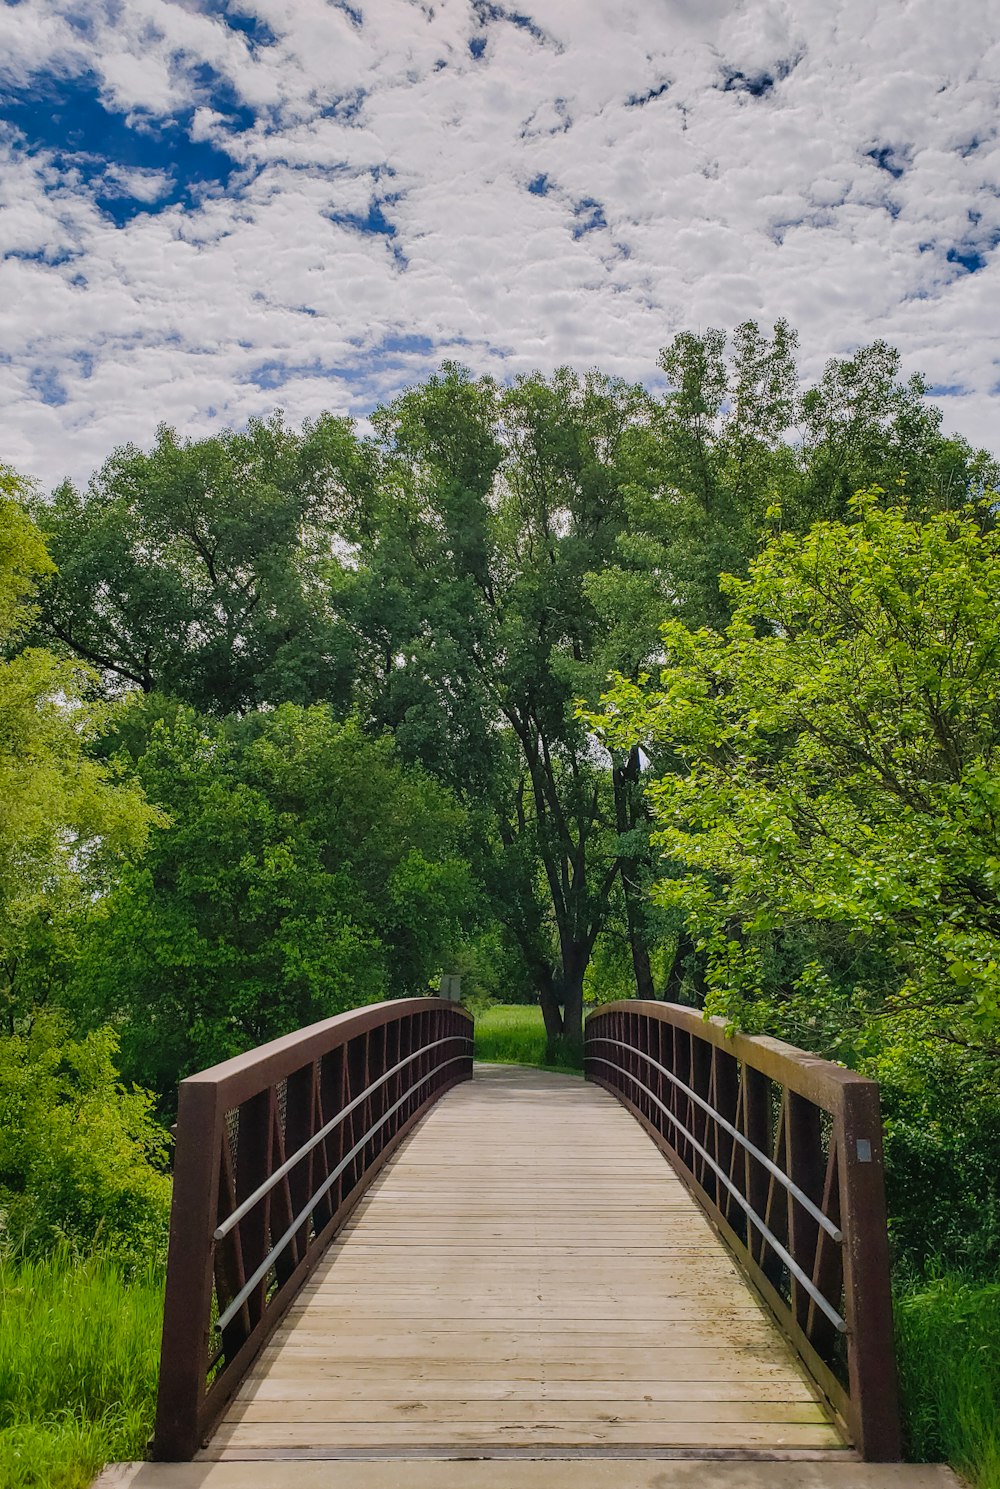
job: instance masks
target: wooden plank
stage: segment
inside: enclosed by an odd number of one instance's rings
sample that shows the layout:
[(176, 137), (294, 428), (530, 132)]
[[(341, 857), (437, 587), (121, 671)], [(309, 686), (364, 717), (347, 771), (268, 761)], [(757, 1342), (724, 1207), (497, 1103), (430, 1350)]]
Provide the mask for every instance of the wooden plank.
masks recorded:
[[(596, 1398), (548, 1401), (490, 1400), (488, 1408), (489, 1422), (512, 1426), (560, 1426), (581, 1421), (612, 1424), (639, 1423), (820, 1423), (830, 1425), (817, 1402), (696, 1400), (666, 1402), (662, 1400), (608, 1401)], [(321, 1398), (278, 1400), (268, 1398), (235, 1404), (226, 1419), (231, 1423), (371, 1423), (373, 1416), (371, 1401), (344, 1402)], [(412, 1422), (431, 1416), (436, 1423), (465, 1422), (484, 1412), (484, 1398), (456, 1397), (449, 1401), (412, 1400), (388, 1403), (377, 1413), (377, 1421)]]
[[(843, 1441), (833, 1427), (814, 1424), (764, 1423), (600, 1423), (593, 1418), (557, 1425), (505, 1424), (484, 1416), (459, 1423), (387, 1422), (377, 1419), (362, 1423), (311, 1422), (305, 1432), (302, 1423), (233, 1424), (227, 1416), (213, 1441), (216, 1448), (343, 1447), (399, 1446), (444, 1443), (474, 1447), (494, 1443), (532, 1447), (541, 1441), (550, 1445), (683, 1446), (744, 1448), (765, 1446), (842, 1449)], [(443, 1433), (442, 1439), (434, 1435), (435, 1428)]]
[(810, 1462), (799, 1450), (788, 1449), (760, 1455), (769, 1461), (692, 1461), (692, 1456), (630, 1455), (626, 1449), (589, 1457), (584, 1470), (568, 1453), (562, 1458), (519, 1460), (513, 1467), (509, 1456), (490, 1459), (447, 1461), (437, 1457), (386, 1458), (374, 1461), (338, 1461), (332, 1455), (321, 1461), (248, 1461), (109, 1465), (92, 1489), (513, 1489), (598, 1489), (959, 1489), (959, 1481), (950, 1469), (938, 1465), (862, 1464), (845, 1460), (849, 1455), (829, 1453)]
[(765, 1319), (673, 1319), (665, 1324), (651, 1324), (644, 1319), (539, 1318), (535, 1325), (523, 1318), (480, 1319), (473, 1312), (448, 1318), (416, 1319), (389, 1315), (382, 1318), (381, 1327), (391, 1323), (392, 1333), (379, 1333), (378, 1318), (357, 1318), (346, 1324), (335, 1314), (316, 1309), (300, 1318), (309, 1329), (296, 1330), (296, 1338), (305, 1343), (312, 1336), (329, 1345), (331, 1338), (396, 1342), (401, 1339), (420, 1340), (465, 1337), (474, 1329), (482, 1341), (503, 1343), (513, 1339), (561, 1339), (573, 1348), (604, 1343), (642, 1343), (667, 1349), (684, 1349), (706, 1343), (770, 1346), (772, 1337)]
[(426, 1375), (421, 1379), (406, 1378), (369, 1380), (346, 1373), (341, 1376), (297, 1378), (271, 1375), (259, 1380), (245, 1382), (237, 1399), (243, 1402), (262, 1400), (309, 1400), (374, 1402), (383, 1400), (394, 1406), (407, 1401), (544, 1401), (660, 1401), (673, 1402), (692, 1401), (803, 1402), (814, 1399), (807, 1386), (796, 1381), (707, 1381), (647, 1379), (643, 1380), (562, 1380), (555, 1378), (546, 1381), (469, 1379), (450, 1381)]
[[(478, 1373), (496, 1378), (539, 1380), (545, 1362), (532, 1357), (483, 1361), (457, 1360), (437, 1360), (426, 1363), (418, 1356), (400, 1358), (396, 1374), (385, 1360), (351, 1361), (330, 1365), (319, 1350), (311, 1353), (288, 1353), (271, 1362), (270, 1374), (274, 1378), (286, 1376), (302, 1379), (318, 1379), (329, 1373), (331, 1378), (342, 1378), (345, 1372), (359, 1380), (447, 1379), (462, 1380)], [(801, 1369), (792, 1362), (771, 1364), (766, 1370), (741, 1369), (734, 1363), (700, 1362), (695, 1374), (689, 1361), (668, 1358), (655, 1361), (657, 1377), (663, 1381), (693, 1379), (722, 1382), (745, 1381), (797, 1383), (802, 1380)], [(577, 1380), (613, 1379), (643, 1381), (650, 1372), (650, 1362), (630, 1357), (623, 1351), (623, 1358), (617, 1360), (553, 1361), (549, 1367), (560, 1379)]]

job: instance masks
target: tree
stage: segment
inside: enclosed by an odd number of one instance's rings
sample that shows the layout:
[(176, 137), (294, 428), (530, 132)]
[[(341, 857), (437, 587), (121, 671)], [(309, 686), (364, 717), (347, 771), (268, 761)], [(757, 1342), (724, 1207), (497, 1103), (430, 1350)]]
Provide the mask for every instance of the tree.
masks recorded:
[(112, 1021), (120, 1028), (123, 1069), (152, 1087), (168, 1105), (179, 1076), (359, 1003), (422, 993), (453, 957), (476, 913), (475, 892), (462, 856), (464, 816), (447, 791), (416, 767), (402, 767), (390, 738), (367, 739), (354, 724), (338, 724), (326, 706), (280, 708), (224, 723), (207, 719), (186, 708), (151, 698), (122, 719), (118, 738), (134, 755), (134, 771), (150, 799), (169, 812), (170, 828), (153, 832), (146, 855), (87, 916), (74, 983), (67, 996), (86, 1022)]
[[(837, 1003), (836, 1021), (846, 1025), (901, 1019), (927, 1037), (1000, 1054), (1000, 871), (996, 847), (1000, 794), (1000, 684), (1000, 544), (992, 505), (916, 520), (877, 488), (852, 499), (853, 521), (816, 523), (807, 534), (772, 536), (745, 579), (724, 581), (735, 611), (724, 635), (671, 622), (663, 629), (667, 662), (655, 687), (620, 678), (610, 693), (601, 725), (612, 743), (669, 742), (683, 766), (651, 788), (659, 848), (685, 872), (658, 887), (660, 898), (681, 906), (708, 959), (709, 1008), (750, 1027), (773, 1024), (774, 1005), (789, 1001), (812, 1014), (835, 992), (823, 955), (824, 937), (852, 940), (855, 966), (861, 946), (893, 968), (888, 984), (853, 989), (857, 1007)], [(785, 955), (798, 936), (799, 961), (792, 988), (773, 985), (774, 941), (782, 939)]]
[(584, 975), (620, 866), (609, 772), (573, 713), (573, 700), (587, 671), (599, 618), (585, 591), (586, 574), (610, 561), (625, 523), (621, 461), (643, 393), (595, 375), (583, 380), (569, 372), (521, 379), (506, 393), (453, 367), (423, 386), (406, 394), (376, 418), (384, 462), (373, 510), (359, 536), (356, 591), (364, 636), (381, 638), (367, 704), (376, 721), (392, 728), (397, 740), (463, 792), (489, 801), (490, 821), (478, 845), (478, 871), (499, 896), (495, 903), (537, 984), (548, 1031), (580, 1043)]
[(282, 701), (313, 702), (318, 696), (343, 703), (349, 694), (352, 661), (347, 638), (330, 603), (340, 527), (367, 481), (366, 458), (347, 422), (326, 416), (293, 434), (277, 416), (205, 440), (181, 441), (164, 426), (148, 455), (129, 445), (116, 450), (83, 494), (67, 483), (48, 501), (33, 502), (34, 517), (46, 535), (58, 569), (43, 588), (37, 636), (95, 667), (110, 695), (130, 689), (170, 694), (203, 711), (222, 715)]
[(0, 469), (0, 803), (0, 1015), (8, 1031), (45, 990), (37, 962), (25, 967), (25, 954), (32, 946), (57, 936), (71, 910), (106, 890), (122, 858), (140, 852), (150, 827), (159, 817), (135, 786), (121, 781), (113, 768), (92, 759), (87, 748), (106, 721), (106, 712), (87, 698), (94, 677), (88, 669), (39, 648), (18, 649), (33, 618), (32, 591), (53, 568), (41, 536), (21, 505), (28, 492), (11, 471)]
[[(1000, 479), (996, 462), (962, 442), (942, 437), (940, 411), (927, 404), (922, 379), (899, 380), (899, 353), (880, 342), (828, 363), (818, 384), (801, 392), (795, 357), (798, 337), (780, 320), (769, 338), (751, 321), (734, 331), (729, 350), (724, 332), (680, 333), (660, 357), (667, 389), (632, 438), (631, 455), (640, 478), (624, 487), (629, 526), (618, 542), (618, 559), (587, 579), (588, 594), (601, 615), (605, 635), (594, 662), (602, 680), (612, 670), (634, 680), (662, 657), (658, 624), (671, 615), (694, 627), (725, 628), (731, 617), (734, 592), (721, 581), (724, 574), (744, 576), (767, 531), (779, 523), (787, 533), (804, 532), (818, 518), (848, 518), (848, 499), (855, 490), (875, 480), (902, 494), (915, 513), (962, 507)], [(612, 750), (616, 805), (621, 841), (635, 846), (622, 865), (638, 989), (649, 987), (644, 950), (657, 933), (634, 934), (642, 897), (653, 879), (646, 806), (634, 751)], [(675, 922), (674, 963), (662, 986), (665, 996), (704, 998), (704, 960), (684, 926)], [(669, 740), (646, 740), (653, 775), (684, 768)]]

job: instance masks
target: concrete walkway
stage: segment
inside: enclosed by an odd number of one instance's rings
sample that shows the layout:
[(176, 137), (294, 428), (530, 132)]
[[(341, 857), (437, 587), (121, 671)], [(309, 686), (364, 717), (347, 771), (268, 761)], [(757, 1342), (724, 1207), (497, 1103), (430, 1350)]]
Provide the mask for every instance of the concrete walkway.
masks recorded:
[(444, 1461), (399, 1459), (380, 1462), (268, 1462), (117, 1465), (106, 1470), (93, 1489), (958, 1489), (960, 1481), (945, 1467), (907, 1464), (877, 1465), (843, 1462), (758, 1462), (666, 1461), (622, 1459), (611, 1461), (535, 1461), (514, 1460)]

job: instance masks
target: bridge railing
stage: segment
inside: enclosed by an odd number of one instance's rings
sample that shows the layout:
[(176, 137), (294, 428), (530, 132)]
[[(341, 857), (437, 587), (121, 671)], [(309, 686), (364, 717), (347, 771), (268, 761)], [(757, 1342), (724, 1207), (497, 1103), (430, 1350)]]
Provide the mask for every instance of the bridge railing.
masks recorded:
[(472, 1075), (472, 1017), (463, 1008), (438, 998), (416, 998), (373, 1005), (326, 1020), (192, 1076), (180, 1083), (172, 1205), (154, 1457), (169, 1460), (189, 1460), (212, 1430), (244, 1376), (329, 1242), (390, 1153), (430, 1104), (451, 1086)]
[(892, 1321), (879, 1094), (875, 1082), (774, 1039), (726, 1034), (725, 1022), (677, 1005), (632, 1000), (603, 1006), (587, 1018), (584, 1073), (616, 1095), (643, 1124), (688, 1185), (797, 1350), (863, 1458), (897, 1460), (901, 1451)]

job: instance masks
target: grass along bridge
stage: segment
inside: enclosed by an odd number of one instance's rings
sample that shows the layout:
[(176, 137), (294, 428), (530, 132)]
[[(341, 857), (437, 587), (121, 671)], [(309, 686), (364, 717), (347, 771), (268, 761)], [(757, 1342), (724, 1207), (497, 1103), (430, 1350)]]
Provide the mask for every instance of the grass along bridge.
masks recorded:
[(722, 1025), (678, 1006), (630, 1001), (601, 1008), (588, 1018), (584, 1080), (521, 1067), (472, 1065), (472, 1016), (441, 999), (390, 1001), (331, 1019), (185, 1080), (180, 1087), (174, 1193), (154, 1463), (110, 1467), (100, 1483), (137, 1489), (391, 1489), (673, 1489), (673, 1485), (930, 1489), (956, 1482), (945, 1468), (901, 1465), (877, 1087), (857, 1075), (770, 1039), (726, 1036)]

